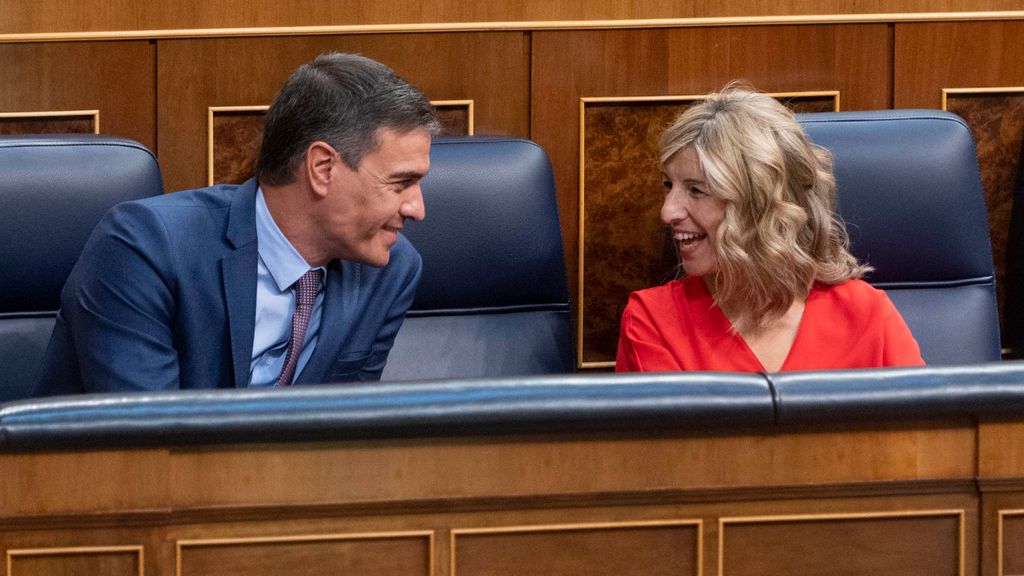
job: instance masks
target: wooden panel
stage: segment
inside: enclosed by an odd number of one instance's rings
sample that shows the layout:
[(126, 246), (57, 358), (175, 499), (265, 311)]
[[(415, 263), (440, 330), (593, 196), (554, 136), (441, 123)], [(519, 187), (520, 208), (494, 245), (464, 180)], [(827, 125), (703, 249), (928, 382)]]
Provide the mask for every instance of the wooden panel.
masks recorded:
[(209, 107), (265, 105), (270, 102), (292, 70), (321, 53), (333, 50), (357, 52), (388, 64), (406, 79), (421, 88), (431, 100), (474, 100), (474, 125), (477, 133), (528, 136), (528, 39), (523, 33), (481, 33), (294, 37), (290, 38), (185, 40), (160, 41), (158, 75), (160, 159), (168, 191), (203, 186), (207, 181), (207, 116)]
[[(664, 195), (659, 164), (658, 139), (663, 128), (685, 109), (699, 100), (699, 96), (685, 96), (678, 99), (610, 100), (581, 101), (582, 182), (580, 188), (580, 266), (578, 299), (578, 365), (583, 368), (614, 367), (620, 317), (631, 291), (665, 283), (677, 275), (678, 255), (667, 229), (660, 220), (660, 210)], [(833, 93), (780, 94), (776, 97), (796, 112), (823, 112), (839, 110), (839, 94)]]
[(800, 518), (722, 519), (720, 523), (721, 559), (719, 574), (726, 576), (759, 576), (765, 574), (786, 574), (848, 576), (888, 574), (931, 576), (964, 574), (963, 513), (954, 511), (925, 515), (919, 513), (810, 517)]
[[(531, 117), (532, 136), (551, 156), (555, 171), (571, 287), (576, 291), (580, 171), (580, 97), (659, 97), (707, 93), (719, 89), (732, 79), (745, 79), (761, 90), (780, 93), (837, 90), (844, 110), (879, 109), (888, 108), (889, 56), (890, 37), (885, 25), (764, 27), (560, 32), (540, 32), (533, 34), (532, 100)], [(631, 173), (651, 171), (651, 166), (639, 164), (629, 167)], [(623, 158), (631, 158), (637, 151), (621, 150)], [(660, 195), (660, 186), (649, 193)], [(644, 267), (649, 263), (628, 264)]]
[[(46, 44), (0, 44), (0, 113), (24, 112), (98, 110), (102, 119), (101, 132), (134, 139), (151, 148), (155, 148), (155, 51), (150, 43), (142, 41), (126, 42), (104, 42), (73, 44), (58, 43)], [(116, 81), (116, 90), (110, 87)]]
[(108, 450), (104, 451), (33, 454), (0, 454), (0, 470), (5, 471), (0, 487), (0, 517), (8, 518), (61, 513), (98, 513), (116, 510), (151, 509), (167, 504), (168, 492), (167, 450)]
[(178, 576), (206, 575), (210, 574), (260, 576), (332, 574), (398, 576), (429, 576), (432, 572), (432, 538), (430, 533), (399, 535), (312, 535), (278, 538), (244, 538), (225, 540), (178, 542)]
[(1008, 90), (971, 89), (967, 91), (953, 90), (944, 97), (944, 108), (963, 117), (970, 127), (977, 146), (977, 152), (989, 221), (990, 237), (996, 271), (996, 284), (999, 309), (1004, 311), (1006, 294), (1006, 257), (1010, 224), (1014, 200), (1014, 184), (1019, 168), (1022, 139), (1024, 139), (1024, 87)]
[(129, 575), (140, 576), (144, 573), (142, 547), (96, 547), (92, 548), (32, 549), (7, 550), (7, 576), (75, 576), (91, 574), (109, 576)]
[(1014, 511), (1000, 514), (999, 519), (1000, 524), (999, 528), (1000, 534), (999, 540), (1000, 570), (1000, 575), (1019, 575), (1024, 574), (1024, 511)]
[(768, 436), (752, 435), (636, 439), (624, 438), (538, 440), (509, 438), (498, 441), (445, 441), (371, 442), (331, 445), (316, 449), (301, 445), (276, 447), (258, 451), (244, 449), (182, 450), (174, 452), (168, 476), (173, 501), (180, 506), (222, 506), (255, 503), (272, 506), (314, 501), (329, 503), (435, 499), (447, 496), (470, 498), (524, 496), (535, 494), (583, 494), (706, 487), (731, 487), (972, 477), (974, 468), (976, 440), (973, 427), (943, 429), (838, 430), (818, 433), (776, 433)]
[(1020, 3), (1014, 0), (782, 0), (772, 2), (753, 0), (730, 0), (718, 2), (680, 2), (672, 0), (646, 0), (642, 2), (623, 2), (616, 0), (592, 0), (588, 2), (539, 2), (528, 0), (509, 0), (501, 2), (438, 2), (427, 0), (368, 2), (341, 0), (329, 3), (301, 0), (285, 3), (268, 0), (186, 0), (179, 2), (164, 0), (133, 4), (129, 11), (123, 4), (91, 0), (80, 3), (70, 3), (59, 0), (40, 0), (36, 2), (6, 2), (0, 5), (0, 33), (107, 30), (164, 29), (251, 26), (295, 26), (299, 25), (464, 22), (554, 20), (580, 20), (761, 16), (801, 14), (854, 14), (965, 11), (1020, 10)]
[(569, 574), (585, 574), (589, 576), (679, 576), (700, 574), (701, 535), (699, 522), (679, 523), (655, 523), (582, 526), (538, 527), (452, 531), (453, 576), (558, 576)]

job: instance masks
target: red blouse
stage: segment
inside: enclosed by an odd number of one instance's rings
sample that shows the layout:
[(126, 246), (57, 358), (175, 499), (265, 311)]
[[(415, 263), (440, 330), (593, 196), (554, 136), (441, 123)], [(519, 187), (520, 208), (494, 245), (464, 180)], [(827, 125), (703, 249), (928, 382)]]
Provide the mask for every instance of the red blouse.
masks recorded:
[[(717, 305), (700, 277), (692, 277), (632, 293), (622, 317), (616, 364), (616, 372), (655, 371), (716, 371), (761, 372), (765, 369), (739, 334), (732, 331), (730, 322)], [(851, 280), (839, 285), (815, 285), (809, 294), (796, 336), (780, 371), (924, 365), (918, 345), (903, 319), (885, 293), (860, 280)]]

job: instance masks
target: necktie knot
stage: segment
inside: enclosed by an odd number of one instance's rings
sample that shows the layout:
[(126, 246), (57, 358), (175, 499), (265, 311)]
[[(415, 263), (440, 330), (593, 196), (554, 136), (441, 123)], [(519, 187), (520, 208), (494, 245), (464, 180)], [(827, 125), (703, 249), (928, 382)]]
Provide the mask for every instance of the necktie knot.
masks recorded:
[(310, 269), (299, 278), (294, 285), (295, 297), (295, 308), (292, 319), (291, 334), (288, 342), (284, 367), (276, 385), (281, 386), (287, 386), (291, 384), (294, 377), (299, 355), (301, 353), (313, 307), (321, 286), (323, 270), (319, 269)]

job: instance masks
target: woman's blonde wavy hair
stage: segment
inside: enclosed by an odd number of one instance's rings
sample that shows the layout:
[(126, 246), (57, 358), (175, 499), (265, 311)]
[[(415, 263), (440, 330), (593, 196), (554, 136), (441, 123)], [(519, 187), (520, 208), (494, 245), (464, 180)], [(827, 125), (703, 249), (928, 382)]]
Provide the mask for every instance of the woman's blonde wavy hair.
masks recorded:
[(837, 197), (831, 153), (810, 141), (790, 110), (773, 98), (733, 82), (718, 93), (684, 111), (663, 133), (660, 142), (662, 166), (683, 148), (694, 148), (704, 171), (710, 194), (724, 202), (724, 218), (716, 233), (718, 271), (708, 280), (720, 308), (729, 312), (736, 331), (766, 327), (784, 314), (796, 299), (805, 299), (814, 283), (836, 284), (865, 275), (871, 268), (861, 264), (850, 254), (846, 227), (836, 214)]

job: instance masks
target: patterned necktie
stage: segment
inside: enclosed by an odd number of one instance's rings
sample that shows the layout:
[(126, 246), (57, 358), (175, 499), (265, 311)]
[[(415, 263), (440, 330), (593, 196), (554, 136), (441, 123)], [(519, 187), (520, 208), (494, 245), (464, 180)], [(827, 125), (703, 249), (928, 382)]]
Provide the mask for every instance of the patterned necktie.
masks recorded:
[(319, 269), (309, 269), (295, 284), (295, 310), (292, 318), (291, 335), (288, 342), (284, 368), (275, 385), (280, 386), (289, 386), (294, 376), (299, 356), (301, 353), (313, 307), (320, 288), (323, 271)]

